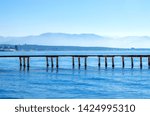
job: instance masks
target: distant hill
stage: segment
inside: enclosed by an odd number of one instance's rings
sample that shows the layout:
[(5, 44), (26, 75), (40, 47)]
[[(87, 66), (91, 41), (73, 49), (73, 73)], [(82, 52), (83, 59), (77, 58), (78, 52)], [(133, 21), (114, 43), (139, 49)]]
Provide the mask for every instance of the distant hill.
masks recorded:
[(22, 37), (6, 37), (0, 36), (0, 44), (4, 44), (21, 45), (28, 44), (32, 45), (36, 45), (53, 46), (75, 46), (92, 47), (103, 47), (120, 48), (150, 48), (150, 44), (149, 46), (150, 41), (150, 37), (148, 36), (136, 36), (118, 37), (111, 37), (101, 36), (94, 34), (76, 34), (58, 33), (45, 33), (38, 35), (34, 35)]
[(101, 46), (102, 45), (101, 42), (102, 41), (104, 40), (104, 37), (93, 34), (73, 34), (57, 33), (44, 33), (44, 34), (32, 36), (20, 37), (0, 37), (0, 43), (3, 44), (21, 44), (19, 45), (27, 44), (40, 45), (57, 46), (95, 46), (96, 44), (100, 44), (97, 46)]

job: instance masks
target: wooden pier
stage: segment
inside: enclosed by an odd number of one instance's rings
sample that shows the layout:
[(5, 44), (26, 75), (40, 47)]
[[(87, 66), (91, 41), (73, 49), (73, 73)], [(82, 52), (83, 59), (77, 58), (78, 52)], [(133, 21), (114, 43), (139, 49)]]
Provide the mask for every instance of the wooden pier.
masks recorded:
[[(125, 58), (131, 58), (131, 68), (134, 68), (134, 58), (139, 58), (139, 67), (142, 68), (143, 64), (142, 65), (142, 60), (143, 58), (147, 58), (148, 60), (147, 59), (148, 65), (149, 68), (150, 66), (150, 55), (2, 55), (4, 56), (0, 56), (0, 58), (18, 58), (19, 60), (20, 67), (30, 67), (31, 63), (30, 65), (30, 58), (37, 58), (35, 57), (41, 58), (45, 58), (46, 60), (45, 59), (46, 63), (47, 68), (48, 67), (50, 66), (49, 63), (50, 62), (52, 68), (57, 67), (55, 68), (59, 68), (59, 58), (65, 57), (69, 57), (72, 58), (72, 67), (75, 68), (75, 59), (77, 59), (79, 69), (83, 63), (85, 68), (86, 69), (88, 65), (87, 59), (91, 57), (94, 57), (97, 62), (97, 66), (100, 67), (101, 67), (101, 58), (104, 58), (105, 67), (107, 68), (109, 64), (108, 63), (108, 58), (111, 58), (112, 62), (111, 65), (112, 63), (112, 68), (116, 67), (115, 66), (115, 57), (119, 57), (123, 60), (121, 61), (122, 63), (122, 68), (126, 67), (125, 66)], [(81, 59), (84, 59), (84, 63), (81, 62)], [(55, 59), (55, 63), (54, 62)], [(55, 66), (53, 65), (55, 64)]]

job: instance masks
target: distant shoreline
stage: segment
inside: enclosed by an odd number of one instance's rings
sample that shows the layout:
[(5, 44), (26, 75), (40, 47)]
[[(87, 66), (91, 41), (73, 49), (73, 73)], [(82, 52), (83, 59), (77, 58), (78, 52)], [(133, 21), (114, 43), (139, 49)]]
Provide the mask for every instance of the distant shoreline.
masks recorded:
[(100, 51), (115, 50), (150, 50), (150, 48), (118, 48), (102, 47), (90, 47), (74, 46), (53, 46), (37, 45), (31, 45), (27, 44), (23, 45), (18, 45), (4, 44), (0, 44), (0, 52), (7, 52), (22, 51)]

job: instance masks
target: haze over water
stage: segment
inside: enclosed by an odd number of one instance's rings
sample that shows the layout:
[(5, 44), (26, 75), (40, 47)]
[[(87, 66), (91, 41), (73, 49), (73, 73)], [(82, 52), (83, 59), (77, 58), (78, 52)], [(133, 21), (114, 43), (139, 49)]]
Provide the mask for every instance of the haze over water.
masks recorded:
[[(59, 69), (54, 68), (53, 70), (51, 67), (47, 68), (46, 69), (45, 58), (31, 58), (30, 66), (29, 70), (24, 68), (20, 69), (19, 64), (19, 60), (16, 58), (0, 58), (0, 98), (60, 98), (150, 98), (150, 82), (149, 73), (150, 69), (148, 67), (147, 62), (147, 58), (143, 58), (143, 67), (141, 70), (140, 67), (139, 58), (134, 58), (134, 69), (131, 68), (131, 58), (125, 58), (125, 67), (123, 70), (121, 59), (120, 57), (115, 58), (115, 67), (113, 70), (111, 63), (111, 59), (108, 58), (108, 66), (109, 67), (105, 68), (104, 59), (101, 59), (101, 66), (99, 69), (97, 63), (98, 63), (97, 58), (88, 58), (87, 64), (88, 66), (86, 71), (84, 68), (84, 59), (81, 59), (81, 69), (78, 68), (77, 59), (75, 59), (75, 69), (72, 69), (72, 59), (68, 57), (69, 58), (59, 58)], [(80, 54), (150, 54), (150, 51), (139, 51), (133, 50), (131, 51), (72, 51), (65, 52), (61, 51), (57, 52), (51, 51), (47, 52), (1, 52), (0, 55), (21, 54)]]

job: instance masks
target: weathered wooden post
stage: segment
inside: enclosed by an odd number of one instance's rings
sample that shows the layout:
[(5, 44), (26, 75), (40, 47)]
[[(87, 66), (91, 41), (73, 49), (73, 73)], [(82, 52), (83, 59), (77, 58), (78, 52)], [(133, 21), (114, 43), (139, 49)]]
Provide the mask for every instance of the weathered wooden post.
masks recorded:
[(105, 67), (107, 67), (107, 56), (105, 56)]
[(72, 56), (72, 67), (74, 68), (75, 67), (74, 56)]
[(131, 66), (133, 69), (134, 66), (133, 57), (131, 57)]
[(78, 63), (79, 69), (81, 65), (80, 62), (80, 57), (78, 57)]
[(48, 68), (49, 65), (48, 56), (46, 56), (46, 65)]
[(20, 66), (22, 66), (22, 57), (19, 57)]
[(24, 63), (23, 65), (25, 68), (26, 64), (26, 60), (24, 56), (23, 58), (23, 63)]
[(114, 69), (115, 64), (114, 66), (114, 57), (112, 57), (112, 66)]
[(53, 58), (52, 56), (51, 58), (51, 67), (53, 68), (54, 67)]
[(27, 57), (27, 67), (30, 67), (30, 59), (31, 58)]
[(56, 58), (56, 68), (60, 67), (59, 66), (58, 61), (58, 55)]
[(85, 62), (84, 60), (85, 66), (85, 70), (87, 67), (87, 57), (85, 57)]
[(142, 68), (142, 55), (140, 58), (140, 68)]
[(148, 65), (150, 69), (150, 57), (148, 57)]
[(124, 69), (125, 64), (124, 60), (124, 56), (122, 56), (122, 66)]
[(101, 63), (100, 65), (100, 56), (98, 56), (98, 65), (100, 68)]

